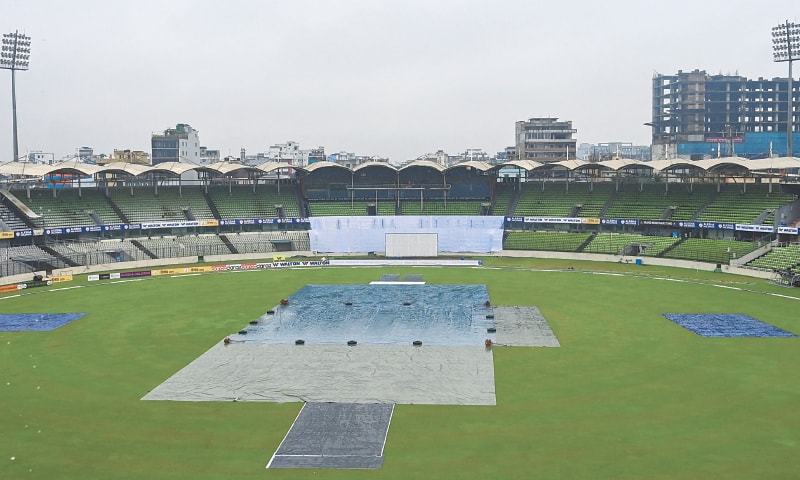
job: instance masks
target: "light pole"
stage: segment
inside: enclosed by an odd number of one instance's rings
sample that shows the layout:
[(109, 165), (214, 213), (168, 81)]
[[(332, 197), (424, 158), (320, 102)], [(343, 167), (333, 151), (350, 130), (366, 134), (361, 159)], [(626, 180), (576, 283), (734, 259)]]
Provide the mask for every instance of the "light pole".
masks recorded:
[(18, 152), (17, 122), (16, 107), (15, 82), (15, 70), (28, 70), (30, 51), (30, 37), (16, 31), (13, 33), (3, 34), (2, 43), (2, 51), (0, 54), (0, 68), (11, 70), (12, 104), (13, 126), (13, 161), (17, 161), (19, 157)]
[(800, 24), (789, 22), (788, 19), (785, 23), (772, 28), (773, 46), (773, 54), (775, 62), (788, 62), (789, 69), (788, 74), (788, 100), (787, 123), (787, 156), (793, 156), (793, 94), (792, 61), (800, 59)]

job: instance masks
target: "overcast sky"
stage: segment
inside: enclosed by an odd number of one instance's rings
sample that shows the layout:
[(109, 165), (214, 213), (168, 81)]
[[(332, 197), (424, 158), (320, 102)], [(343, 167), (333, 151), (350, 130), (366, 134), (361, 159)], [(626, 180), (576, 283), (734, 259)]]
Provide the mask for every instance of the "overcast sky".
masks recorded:
[[(786, 77), (788, 64), (772, 62), (771, 28), (785, 20), (800, 21), (798, 0), (545, 1), (531, 0), (456, 1), (452, 0), (374, 0), (190, 1), (0, 0), (0, 27), (4, 33), (20, 30), (32, 38), (30, 71), (17, 72), (19, 154), (34, 150), (54, 153), (56, 159), (75, 154), (79, 146), (91, 146), (98, 153), (111, 153), (115, 148), (150, 151), (150, 134), (186, 122), (198, 130), (203, 145), (237, 157), (242, 146), (250, 153), (266, 151), (270, 145), (294, 139), (304, 148), (324, 146), (328, 154), (340, 151), (383, 156), (395, 163), (441, 149), (451, 154), (478, 147), (492, 154), (514, 143), (514, 122), (532, 117), (551, 116), (573, 121), (579, 143), (619, 141), (648, 145), (652, 76), (696, 69), (757, 78)], [(12, 158), (11, 72), (0, 70), (0, 161)]]

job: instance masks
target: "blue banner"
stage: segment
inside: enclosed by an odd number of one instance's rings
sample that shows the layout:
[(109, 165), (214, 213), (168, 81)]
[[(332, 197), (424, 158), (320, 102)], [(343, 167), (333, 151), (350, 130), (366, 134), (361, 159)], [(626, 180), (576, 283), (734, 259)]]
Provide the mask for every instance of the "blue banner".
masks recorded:
[[(166, 228), (201, 227), (215, 227), (216, 225), (206, 225), (207, 221), (202, 220), (200, 221), (151, 222), (131, 224), (118, 224), (65, 227), (55, 227), (46, 229), (42, 232), (47, 235), (61, 235), (81, 233), (94, 233), (98, 232)], [(219, 220), (218, 224), (222, 226), (239, 225), (295, 224), (309, 224), (309, 218), (257, 218), (255, 219), (231, 219)], [(14, 232), (14, 237), (26, 237), (35, 235), (33, 230), (19, 230)]]
[(714, 229), (731, 230), (735, 230), (736, 228), (735, 224), (729, 223), (705, 222), (699, 222), (683, 221), (681, 222), (676, 222), (676, 225), (681, 228), (693, 228)]
[(309, 223), (309, 218), (258, 218), (254, 219), (229, 219), (219, 220), (219, 226), (244, 225), (280, 224), (284, 224), (288, 223), (295, 224), (305, 224)]
[(614, 219), (604, 218), (600, 220), (600, 224), (609, 225), (627, 225), (634, 226), (639, 225), (639, 221), (634, 219)]
[(111, 231), (116, 231), (127, 230), (131, 228), (131, 226), (126, 224), (114, 224), (112, 225), (95, 225), (87, 226), (65, 227), (60, 227), (45, 229), (43, 234), (50, 235), (57, 235), (77, 233), (87, 233)]

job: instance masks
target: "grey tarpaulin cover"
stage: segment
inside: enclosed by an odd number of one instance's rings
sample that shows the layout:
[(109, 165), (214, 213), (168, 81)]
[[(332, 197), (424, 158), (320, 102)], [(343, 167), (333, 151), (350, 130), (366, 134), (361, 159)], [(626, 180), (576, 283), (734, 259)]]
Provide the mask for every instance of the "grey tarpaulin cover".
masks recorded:
[(219, 343), (143, 397), (147, 400), (214, 401), (314, 402), (495, 405), (493, 354), (482, 346), (459, 346), (455, 347), (396, 345), (286, 345), (243, 343), (227, 345)]

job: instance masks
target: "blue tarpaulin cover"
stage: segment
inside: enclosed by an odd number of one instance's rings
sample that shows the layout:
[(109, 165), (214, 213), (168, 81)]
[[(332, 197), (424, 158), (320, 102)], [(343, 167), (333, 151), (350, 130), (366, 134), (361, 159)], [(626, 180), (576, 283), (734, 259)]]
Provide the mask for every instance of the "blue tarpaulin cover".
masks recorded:
[(714, 313), (692, 314), (679, 314), (671, 313), (662, 315), (668, 319), (700, 336), (709, 337), (796, 337), (797, 335), (743, 314), (724, 314)]
[(85, 313), (31, 313), (26, 314), (0, 314), (0, 331), (44, 331), (53, 330), (78, 319), (87, 314)]

